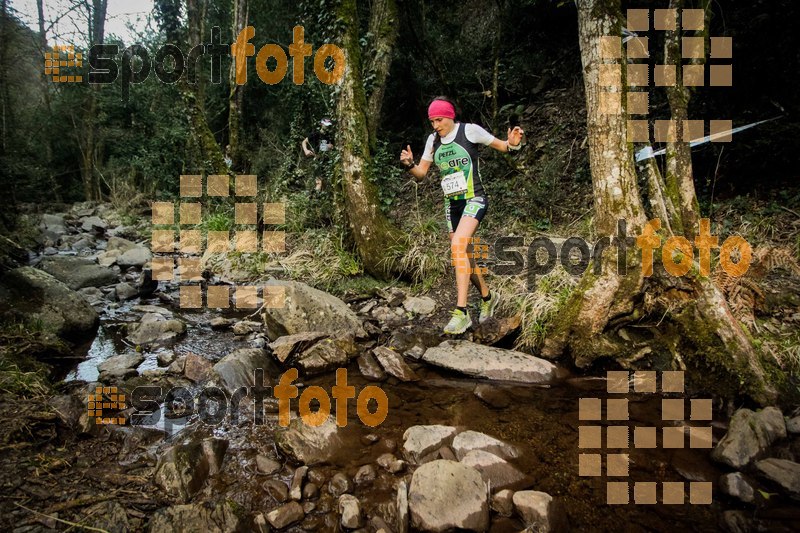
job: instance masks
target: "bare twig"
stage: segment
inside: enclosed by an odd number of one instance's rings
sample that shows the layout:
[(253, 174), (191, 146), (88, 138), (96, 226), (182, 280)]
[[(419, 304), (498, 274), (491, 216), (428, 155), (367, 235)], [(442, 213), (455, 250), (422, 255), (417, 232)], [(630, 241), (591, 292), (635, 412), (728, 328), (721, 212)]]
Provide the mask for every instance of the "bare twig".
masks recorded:
[(99, 532), (102, 533), (109, 533), (108, 530), (97, 528), (69, 521), (62, 519), (36, 511), (16, 502), (14, 502), (15, 505), (25, 510), (48, 519), (49, 519), (74, 527), (79, 527), (86, 530)]

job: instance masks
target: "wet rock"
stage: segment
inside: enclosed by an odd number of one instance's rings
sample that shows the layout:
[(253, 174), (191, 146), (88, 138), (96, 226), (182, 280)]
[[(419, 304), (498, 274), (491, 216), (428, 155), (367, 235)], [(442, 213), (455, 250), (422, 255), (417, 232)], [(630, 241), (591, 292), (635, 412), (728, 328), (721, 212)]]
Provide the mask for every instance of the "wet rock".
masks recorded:
[(117, 281), (117, 274), (111, 269), (98, 265), (92, 259), (70, 256), (52, 256), (44, 258), (40, 263), (39, 267), (74, 290), (86, 287), (99, 287), (112, 284)]
[(283, 307), (265, 309), (263, 316), (268, 335), (272, 340), (282, 336), (311, 331), (318, 331), (333, 335), (351, 332), (357, 339), (367, 336), (359, 318), (344, 302), (334, 296), (299, 282), (278, 280), (269, 280), (265, 285), (284, 287), (285, 295)]
[(312, 512), (316, 509), (316, 504), (312, 502), (304, 502), (302, 505), (304, 513), (308, 514)]
[(149, 526), (149, 533), (187, 533), (195, 531), (201, 531), (211, 533), (228, 533), (234, 531), (239, 531), (246, 527), (246, 522), (237, 513), (235, 504), (230, 501), (224, 501), (212, 505), (201, 503), (172, 506), (158, 511), (152, 516)]
[(158, 306), (152, 305), (136, 305), (131, 308), (133, 312), (134, 311), (143, 313), (148, 314), (158, 314), (164, 317), (171, 318), (175, 315), (169, 310)]
[(290, 490), (290, 498), (294, 500), (300, 500), (302, 497), (302, 492), (303, 482), (305, 478), (308, 471), (308, 466), (301, 466), (295, 470), (292, 480)]
[[(254, 328), (253, 324), (249, 321), (239, 321), (233, 325), (232, 330), (235, 335), (240, 336), (247, 335), (253, 332)], [(255, 325), (258, 327), (258, 324)]]
[(722, 529), (730, 533), (750, 533), (753, 529), (747, 516), (744, 512), (731, 510), (722, 512), (721, 523)]
[[(221, 384), (228, 392), (232, 393), (241, 387), (261, 386), (265, 385), (262, 381), (269, 363), (267, 356), (263, 350), (256, 348), (243, 348), (231, 352), (213, 366), (213, 370), (217, 376)], [(264, 370), (264, 374), (259, 375), (258, 369)], [(255, 382), (259, 377), (259, 383)]]
[(357, 486), (366, 485), (371, 483), (375, 480), (376, 476), (376, 472), (374, 466), (367, 464), (369, 465), (364, 465), (359, 468), (354, 477), (354, 482)]
[(152, 259), (152, 254), (149, 249), (142, 247), (136, 247), (121, 254), (116, 258), (116, 262), (121, 268), (134, 267), (142, 267)]
[(330, 417), (324, 423), (316, 427), (307, 425), (299, 418), (293, 418), (288, 428), (275, 429), (275, 443), (281, 451), (298, 462), (311, 466), (329, 461), (344, 445), (340, 432), (334, 417)]
[(72, 244), (72, 249), (79, 252), (87, 249), (91, 247), (93, 243), (90, 239), (86, 238), (82, 238)]
[(168, 368), (168, 372), (176, 374), (182, 375), (184, 371), (186, 356), (178, 356), (170, 365)]
[(304, 332), (296, 334), (283, 336), (277, 339), (269, 345), (272, 351), (273, 355), (280, 363), (284, 363), (294, 355), (303, 351), (309, 348), (319, 340), (329, 337), (328, 334), (320, 332)]
[(301, 521), (305, 516), (302, 506), (298, 502), (292, 501), (268, 513), (265, 517), (271, 526), (277, 529), (281, 529), (293, 524)]
[(86, 412), (85, 395), (83, 401), (72, 394), (65, 394), (52, 397), (48, 403), (58, 416), (59, 418), (67, 427), (75, 429), (82, 414)]
[(30, 267), (22, 267), (13, 270), (0, 277), (0, 316), (10, 321), (15, 320), (31, 323), (40, 323), (45, 332), (54, 334), (65, 339), (79, 341), (91, 336), (95, 331), (99, 319), (96, 311), (78, 294), (52, 276), (40, 270)]
[(383, 468), (389, 472), (393, 474), (399, 473), (404, 469), (405, 463), (390, 453), (384, 453), (377, 458), (376, 463)]
[(411, 381), (415, 381), (419, 379), (415, 372), (406, 364), (401, 355), (387, 347), (377, 347), (372, 351), (375, 357), (386, 372), (404, 382)]
[(753, 502), (754, 498), (754, 492), (752, 486), (747, 482), (742, 474), (738, 472), (723, 475), (720, 479), (720, 487), (723, 493), (747, 503)]
[(521, 315), (515, 315), (510, 317), (498, 318), (493, 317), (482, 324), (480, 324), (473, 330), (473, 338), (474, 342), (487, 345), (494, 345), (519, 329), (521, 322)]
[(406, 481), (402, 480), (398, 484), (396, 498), (396, 509), (397, 517), (396, 521), (397, 533), (407, 533), (409, 522), (408, 487)]
[(489, 522), (489, 510), (486, 487), (479, 473), (474, 469), (465, 465), (451, 461), (437, 460), (420, 466), (413, 474), (408, 496), (409, 508), (413, 527), (426, 531), (446, 531), (452, 528), (458, 528), (476, 531), (487, 531)]
[(107, 223), (97, 216), (89, 216), (89, 217), (80, 218), (81, 228), (83, 231), (90, 232), (95, 231), (102, 232), (108, 227)]
[(492, 496), (490, 507), (500, 515), (506, 517), (510, 517), (513, 513), (514, 509), (513, 500), (514, 491), (507, 489), (499, 491)]
[(67, 233), (64, 215), (60, 214), (43, 214), (39, 227), (42, 231), (43, 237), (53, 243), (57, 243), (61, 237)]
[(105, 302), (104, 293), (99, 288), (93, 287), (85, 287), (77, 291), (90, 305), (95, 306), (102, 306)]
[(406, 311), (419, 315), (430, 315), (435, 311), (436, 303), (432, 298), (426, 297), (409, 297), (402, 303)]
[(784, 459), (771, 458), (759, 461), (755, 463), (756, 470), (766, 478), (779, 485), (793, 496), (796, 497), (800, 496), (800, 464)]
[(405, 292), (401, 289), (397, 287), (391, 287), (379, 290), (379, 295), (386, 300), (388, 306), (392, 307), (396, 307), (402, 304), (406, 297)]
[(305, 375), (317, 375), (338, 368), (346, 366), (349, 362), (350, 356), (343, 347), (343, 343), (338, 339), (326, 338), (314, 344), (313, 346), (296, 357), (294, 364), (301, 368)]
[(786, 420), (786, 429), (788, 433), (793, 434), (800, 434), (800, 416), (799, 416)]
[(484, 384), (478, 384), (474, 390), (473, 393), (486, 404), (495, 409), (504, 409), (511, 404), (511, 399), (507, 393), (492, 386)]
[(289, 489), (284, 482), (278, 479), (271, 479), (264, 482), (263, 487), (271, 497), (279, 503), (286, 502), (289, 498)]
[(438, 346), (428, 349), (421, 359), (428, 363), (462, 373), (474, 377), (528, 383), (544, 383), (556, 378), (556, 367), (548, 361), (520, 352), (485, 346), (467, 341), (445, 341)]
[(161, 367), (169, 367), (175, 359), (175, 355), (174, 351), (170, 350), (164, 350), (157, 353), (157, 364)]
[[(202, 442), (194, 442), (172, 446), (165, 451), (159, 458), (155, 474), (155, 482), (168, 494), (185, 502), (200, 490), (211, 473), (218, 468), (222, 461), (222, 457), (227, 447), (227, 441), (219, 439), (206, 439)], [(205, 441), (219, 441), (214, 443)]]
[(381, 381), (386, 379), (386, 375), (381, 367), (373, 356), (369, 353), (364, 353), (359, 356), (357, 360), (360, 372), (367, 379), (371, 381)]
[(99, 379), (104, 382), (113, 381), (120, 381), (137, 375), (136, 369), (144, 360), (144, 356), (139, 353), (129, 353), (111, 357), (102, 363), (97, 367), (100, 375)]
[(308, 480), (312, 483), (316, 484), (318, 487), (323, 485), (327, 479), (325, 473), (320, 469), (310, 469), (307, 475)]
[(115, 285), (115, 292), (117, 299), (121, 301), (128, 300), (134, 298), (138, 295), (138, 290), (134, 287), (128, 283), (124, 282)]
[(256, 465), (259, 472), (270, 475), (275, 473), (279, 471), (282, 467), (280, 463), (260, 454), (256, 456)]
[(344, 474), (340, 472), (334, 475), (328, 485), (328, 492), (336, 498), (343, 494), (352, 492), (353, 485), (350, 479)]
[(354, 529), (359, 528), (362, 524), (361, 509), (359, 500), (355, 496), (348, 494), (344, 494), (339, 497), (338, 504), (338, 511), (341, 516), (341, 526), (348, 529)]
[(221, 330), (226, 329), (231, 326), (235, 322), (231, 319), (227, 319), (223, 317), (215, 317), (210, 321), (209, 326), (214, 330)]
[(308, 500), (313, 499), (317, 497), (319, 493), (319, 487), (314, 483), (307, 483), (302, 490), (302, 498)]
[(518, 458), (519, 454), (516, 448), (504, 442), (479, 432), (469, 430), (458, 434), (453, 440), (452, 447), (459, 461), (463, 459), (467, 453), (473, 450), (480, 450), (491, 453), (499, 457), (506, 459)]
[(529, 478), (512, 465), (503, 459), (491, 453), (481, 450), (471, 450), (461, 460), (462, 464), (473, 467), (480, 472), (483, 478), (490, 486), (493, 491), (497, 489), (520, 488), (530, 482)]
[(208, 379), (212, 370), (212, 363), (208, 360), (201, 356), (193, 353), (188, 353), (185, 358), (183, 374), (188, 379), (195, 383), (199, 383)]
[(553, 497), (546, 493), (537, 491), (518, 491), (513, 496), (514, 507), (526, 526), (534, 531), (548, 532), (551, 531), (561, 531), (563, 527), (564, 518), (561, 512), (554, 503)]
[(106, 250), (108, 252), (115, 252), (119, 254), (126, 252), (133, 249), (137, 247), (137, 244), (129, 240), (116, 236), (112, 236), (108, 238)]
[(768, 407), (758, 412), (754, 412), (748, 409), (741, 409), (735, 412), (730, 422), (728, 432), (718, 444), (712, 453), (712, 459), (738, 469), (745, 467), (755, 458), (762, 453), (776, 440), (786, 436), (785, 421), (780, 411), (774, 407)]
[(440, 425), (419, 425), (408, 428), (403, 435), (403, 453), (406, 459), (411, 463), (418, 464), (419, 460), (430, 453), (435, 451), (444, 446), (450, 444), (457, 431), (456, 427)]
[(148, 313), (142, 319), (139, 323), (128, 324), (128, 339), (135, 344), (142, 345), (157, 344), (167, 342), (186, 332), (186, 326), (182, 321), (175, 319), (165, 319), (162, 314)]

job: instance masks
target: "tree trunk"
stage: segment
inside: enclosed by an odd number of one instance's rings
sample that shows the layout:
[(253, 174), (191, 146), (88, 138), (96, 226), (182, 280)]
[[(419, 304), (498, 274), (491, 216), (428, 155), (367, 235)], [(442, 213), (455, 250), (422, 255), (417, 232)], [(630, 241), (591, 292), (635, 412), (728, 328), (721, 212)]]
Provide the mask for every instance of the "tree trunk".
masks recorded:
[(12, 118), (13, 108), (11, 104), (9, 86), (7, 78), (8, 64), (9, 18), (7, 0), (2, 0), (2, 10), (0, 22), (0, 85), (2, 92), (0, 98), (2, 107), (0, 114), (0, 155), (5, 155), (8, 149), (8, 132), (11, 131), (13, 122)]
[(373, 74), (372, 90), (368, 97), (367, 113), (370, 147), (373, 152), (377, 147), (377, 131), (380, 119), (387, 79), (390, 71), (393, 51), (398, 33), (398, 14), (395, 0), (375, 0), (372, 5), (370, 17), (369, 32), (372, 36), (372, 50), (374, 54), (367, 62), (365, 73)]
[[(228, 121), (229, 137), (228, 141), (229, 153), (233, 163), (233, 168), (240, 169), (241, 160), (240, 153), (240, 130), (244, 89), (244, 85), (239, 85), (235, 82), (236, 74), (236, 63), (232, 61), (230, 69), (229, 78), (230, 93), (229, 94), (229, 110)], [(233, 22), (232, 26), (234, 39), (248, 23), (248, 0), (233, 0)]]
[[(52, 138), (48, 129), (44, 129), (42, 133), (44, 137), (42, 141), (45, 151), (45, 159), (43, 163), (48, 175), (48, 181), (51, 185), (51, 190), (57, 202), (62, 202), (62, 196), (60, 192), (60, 188), (53, 174), (52, 164), (53, 156), (53, 151)], [(46, 32), (44, 24), (43, 0), (37, 0), (38, 27), (39, 29), (39, 45), (43, 58), (48, 49)], [(40, 85), (42, 94), (42, 100), (49, 117), (53, 116), (50, 95), (50, 81), (47, 75), (42, 72)]]
[[(85, 134), (82, 144), (81, 172), (85, 201), (101, 200), (101, 193), (96, 171), (97, 133), (97, 92), (100, 88), (96, 85), (90, 84), (83, 117), (83, 130)], [(91, 45), (104, 43), (104, 30), (107, 8), (107, 0), (93, 0), (90, 13), (89, 40)]]
[(341, 171), (344, 194), (345, 212), (360, 256), (366, 271), (373, 275), (386, 279), (390, 277), (395, 266), (389, 255), (389, 250), (403, 243), (403, 234), (391, 224), (381, 210), (376, 187), (370, 179), (370, 160), (369, 137), (366, 112), (366, 100), (361, 75), (361, 67), (356, 0), (342, 0), (340, 7), (340, 17), (344, 26), (343, 49), (346, 60), (345, 72), (341, 84), (337, 110), (337, 143), (341, 152)]
[[(766, 381), (758, 358), (749, 339), (731, 314), (721, 294), (708, 279), (691, 272), (681, 277), (670, 277), (656, 261), (653, 275), (645, 277), (635, 240), (628, 237), (627, 250), (620, 254), (620, 265), (612, 248), (596, 258), (556, 318), (543, 350), (544, 357), (556, 357), (567, 352), (578, 367), (587, 367), (599, 358), (615, 359), (626, 368), (636, 367), (638, 361), (646, 362), (648, 368), (664, 370), (686, 367), (693, 371), (688, 380), (702, 383), (707, 390), (726, 396), (745, 394), (764, 404), (774, 398), (775, 392)], [(599, 236), (609, 236), (615, 233), (617, 221), (626, 221), (629, 235), (641, 234), (645, 219), (634, 170), (633, 145), (627, 142), (627, 125), (624, 109), (604, 115), (600, 105), (603, 89), (599, 82), (599, 64), (616, 60), (600, 58), (601, 36), (621, 36), (621, 16), (619, 0), (582, 0), (578, 2), (579, 36), (586, 95), (589, 152), (595, 202), (595, 227)], [(623, 80), (619, 102), (626, 102)], [(633, 322), (638, 326), (622, 332), (623, 326)]]

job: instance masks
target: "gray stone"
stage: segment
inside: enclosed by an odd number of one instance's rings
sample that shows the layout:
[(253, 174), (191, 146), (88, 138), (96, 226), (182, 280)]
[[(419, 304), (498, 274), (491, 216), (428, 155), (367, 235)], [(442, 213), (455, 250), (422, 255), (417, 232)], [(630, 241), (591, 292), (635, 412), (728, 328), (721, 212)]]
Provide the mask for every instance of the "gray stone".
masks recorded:
[(755, 467), (763, 476), (779, 485), (795, 497), (800, 496), (800, 464), (784, 459), (770, 458), (756, 462)]
[(389, 348), (385, 347), (377, 347), (372, 351), (375, 357), (386, 372), (404, 382), (411, 381), (415, 381), (419, 379), (413, 370), (406, 364), (401, 355)]
[(471, 450), (461, 459), (461, 463), (474, 468), (480, 472), (483, 478), (491, 488), (492, 491), (513, 488), (520, 488), (531, 481), (529, 478), (512, 465), (503, 459), (491, 453), (481, 450)]
[(302, 497), (302, 493), (303, 483), (307, 474), (308, 470), (308, 466), (301, 466), (295, 470), (292, 480), (290, 490), (290, 498), (294, 500), (300, 500)]
[[(207, 478), (222, 462), (222, 457), (215, 456), (209, 452), (224, 454), (228, 441), (220, 441), (220, 446), (211, 446), (204, 442), (195, 442), (169, 447), (159, 458), (155, 473), (155, 482), (169, 495), (186, 502), (202, 488)], [(209, 440), (220, 440), (218, 439), (205, 439)]]
[(344, 528), (351, 529), (355, 529), (361, 527), (362, 524), (361, 509), (359, 500), (355, 496), (348, 494), (344, 494), (339, 497), (338, 504), (338, 511), (341, 516), (341, 524)]
[(435, 311), (436, 303), (432, 298), (426, 297), (409, 297), (402, 303), (406, 311), (419, 315), (430, 315)]
[(547, 532), (561, 530), (556, 526), (559, 522), (556, 516), (557, 512), (554, 508), (554, 500), (549, 494), (537, 491), (518, 491), (513, 496), (513, 502), (517, 512), (522, 519), (526, 527), (533, 531)]
[(227, 319), (223, 317), (215, 317), (210, 321), (209, 326), (215, 330), (219, 330), (226, 329), (232, 325), (234, 321), (231, 319)]
[(409, 508), (413, 527), (425, 531), (441, 532), (454, 528), (466, 529), (473, 531), (487, 531), (489, 523), (489, 510), (486, 486), (479, 473), (473, 468), (452, 461), (436, 460), (421, 466), (413, 473), (408, 498)]
[(348, 342), (341, 339), (327, 338), (316, 343), (311, 347), (296, 357), (294, 364), (302, 369), (305, 375), (314, 375), (323, 373), (334, 369), (343, 367), (347, 365), (351, 357), (346, 348), (349, 349)]
[(107, 223), (97, 216), (91, 216), (80, 219), (81, 229), (86, 232), (97, 231), (102, 232), (108, 227)]
[(133, 376), (137, 375), (136, 369), (144, 360), (144, 355), (135, 352), (133, 353), (123, 354), (111, 357), (97, 366), (100, 376), (100, 381), (106, 382), (109, 380), (123, 380)]
[(92, 259), (70, 256), (51, 256), (43, 259), (39, 265), (41, 269), (63, 282), (69, 287), (74, 290), (86, 287), (98, 287), (112, 284), (117, 281), (117, 275), (113, 270), (96, 264)]
[(137, 247), (121, 253), (116, 259), (116, 263), (122, 268), (133, 267), (142, 267), (152, 259), (152, 254), (149, 249), (142, 247)]
[(264, 370), (268, 368), (269, 361), (267, 356), (263, 350), (256, 348), (243, 348), (231, 352), (212, 367), (223, 387), (231, 394), (241, 387), (261, 386), (265, 385), (266, 378), (262, 376), (259, 380), (264, 382), (255, 383), (259, 369)]
[(339, 472), (334, 475), (328, 485), (328, 492), (336, 498), (343, 494), (352, 492), (353, 488), (353, 484), (349, 478), (343, 473)]
[(284, 482), (278, 479), (271, 479), (264, 482), (263, 486), (269, 495), (279, 503), (286, 502), (289, 498), (289, 489)]
[(133, 311), (140, 312), (147, 314), (157, 314), (162, 315), (167, 318), (171, 318), (175, 315), (169, 310), (158, 306), (152, 305), (136, 305), (131, 308)]
[(285, 292), (284, 305), (279, 308), (269, 308), (264, 310), (263, 318), (270, 338), (276, 339), (282, 336), (311, 331), (318, 331), (333, 335), (351, 333), (357, 338), (367, 336), (360, 319), (343, 301), (329, 294), (299, 282), (278, 280), (270, 280), (264, 285), (271, 286), (284, 287)]
[(72, 244), (72, 249), (79, 252), (85, 250), (91, 247), (92, 243), (90, 239), (86, 238), (82, 238)]
[(796, 416), (796, 417), (786, 420), (786, 428), (788, 433), (795, 434), (800, 434), (800, 416)]
[(292, 501), (268, 513), (265, 517), (271, 526), (277, 529), (282, 529), (290, 525), (301, 521), (305, 516), (304, 510), (298, 502)]
[(269, 345), (272, 351), (273, 355), (280, 363), (284, 363), (294, 355), (307, 349), (320, 340), (330, 336), (325, 333), (312, 331), (283, 336), (277, 339)]
[(122, 301), (134, 298), (138, 295), (138, 291), (136, 288), (125, 282), (121, 282), (115, 286), (115, 290), (116, 296), (118, 300)]
[(195, 383), (203, 382), (209, 378), (212, 370), (212, 363), (207, 359), (199, 355), (192, 353), (188, 353), (185, 358), (183, 373), (186, 378)]
[(108, 238), (106, 250), (108, 252), (117, 252), (120, 254), (128, 251), (137, 247), (137, 244), (129, 240), (120, 237), (112, 236)]
[(14, 320), (30, 323), (40, 323), (46, 332), (54, 334), (64, 339), (78, 341), (88, 338), (95, 332), (99, 319), (97, 312), (77, 293), (69, 289), (66, 285), (47, 273), (32, 267), (23, 267), (12, 270), (0, 278), (0, 316), (10, 321)]
[(749, 519), (745, 513), (741, 511), (734, 511), (731, 510), (722, 512), (721, 524), (723, 530), (732, 533), (749, 533), (753, 530)]
[(450, 444), (457, 431), (456, 427), (440, 425), (419, 425), (408, 428), (404, 433), (403, 453), (407, 460), (416, 464), (425, 456), (430, 453), (437, 450), (443, 446)]
[(786, 437), (786, 430), (784, 418), (778, 409), (773, 407), (768, 407), (758, 412), (754, 412), (748, 409), (741, 409), (735, 412), (730, 422), (728, 431), (712, 452), (712, 459), (738, 469), (745, 467), (754, 459), (765, 451), (776, 439)]
[(376, 461), (377, 464), (389, 472), (393, 474), (398, 473), (404, 469), (405, 463), (390, 453), (384, 453), (377, 458)]
[(453, 440), (452, 444), (452, 448), (459, 460), (462, 460), (467, 453), (473, 450), (480, 450), (488, 452), (505, 459), (512, 459), (516, 458), (520, 455), (514, 446), (479, 432), (469, 430), (458, 434)]
[(720, 487), (723, 493), (747, 503), (753, 502), (754, 498), (754, 492), (752, 486), (748, 483), (740, 472), (735, 472), (721, 476), (720, 481)]
[(371, 381), (381, 381), (386, 379), (386, 374), (376, 360), (370, 353), (365, 352), (359, 356), (357, 360), (360, 372), (367, 379)]
[(492, 386), (484, 384), (478, 384), (474, 390), (474, 394), (486, 404), (495, 409), (504, 409), (511, 404), (511, 399), (507, 393)]
[(398, 483), (396, 499), (396, 508), (397, 518), (396, 523), (397, 533), (407, 533), (409, 524), (408, 487), (406, 481), (402, 480)]
[(319, 494), (319, 490), (318, 486), (314, 483), (308, 483), (303, 486), (302, 493), (302, 497), (307, 500), (316, 498)]
[(55, 244), (61, 237), (67, 233), (64, 216), (60, 214), (44, 214), (41, 219), (40, 228), (44, 237), (48, 240)]
[(158, 352), (157, 357), (157, 364), (162, 367), (169, 367), (175, 359), (175, 355), (174, 351), (170, 350), (166, 350)]
[(256, 455), (256, 463), (258, 471), (262, 473), (270, 475), (275, 473), (279, 471), (282, 467), (280, 463), (262, 455)]
[(556, 377), (556, 367), (548, 361), (520, 352), (491, 347), (473, 343), (468, 341), (445, 341), (436, 347), (428, 348), (422, 358), (425, 362), (474, 377), (526, 383), (547, 383)]
[(287, 428), (280, 428), (275, 430), (275, 442), (281, 451), (295, 460), (306, 465), (314, 465), (329, 461), (339, 450), (344, 448), (344, 444), (334, 417), (330, 417), (322, 424), (316, 427), (305, 424), (300, 417), (293, 418)]
[(360, 467), (356, 473), (354, 477), (354, 483), (358, 486), (370, 484), (376, 479), (376, 473), (375, 469), (372, 465), (368, 464)]
[(149, 533), (189, 533), (199, 531), (211, 533), (228, 533), (241, 530), (246, 527), (246, 522), (237, 513), (235, 504), (231, 501), (223, 501), (211, 506), (205, 503), (198, 503), (172, 506), (155, 512), (150, 521), (148, 529)]
[(175, 319), (166, 319), (161, 314), (149, 313), (142, 318), (141, 322), (137, 323), (128, 324), (128, 339), (135, 344), (139, 345), (156, 344), (167, 342), (186, 332), (186, 326), (182, 321)]
[(514, 509), (513, 500), (512, 501), (514, 491), (507, 489), (499, 491), (492, 496), (490, 505), (492, 510), (496, 511), (500, 516), (509, 517), (513, 514)]

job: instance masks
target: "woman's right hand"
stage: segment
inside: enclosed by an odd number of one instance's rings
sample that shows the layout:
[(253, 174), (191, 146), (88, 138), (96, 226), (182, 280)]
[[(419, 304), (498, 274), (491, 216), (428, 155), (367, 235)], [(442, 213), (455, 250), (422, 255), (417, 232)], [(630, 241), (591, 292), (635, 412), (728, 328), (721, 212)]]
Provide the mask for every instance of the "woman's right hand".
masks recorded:
[(403, 165), (408, 167), (413, 164), (414, 160), (410, 146), (409, 144), (406, 148), (402, 150), (400, 156), (400, 160)]

